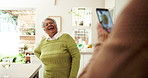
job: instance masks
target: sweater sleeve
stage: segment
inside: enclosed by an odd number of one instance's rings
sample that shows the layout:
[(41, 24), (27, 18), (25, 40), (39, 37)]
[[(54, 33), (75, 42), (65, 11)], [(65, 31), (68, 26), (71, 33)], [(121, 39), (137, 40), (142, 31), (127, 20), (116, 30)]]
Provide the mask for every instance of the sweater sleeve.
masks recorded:
[(43, 38), (34, 50), (34, 54), (40, 59), (41, 52), (41, 48), (40, 50), (43, 40), (44, 40)]
[(70, 73), (70, 77), (68, 78), (76, 78), (77, 77), (78, 69), (79, 71), (80, 59), (80, 53), (76, 44), (73, 38), (69, 35), (67, 35), (67, 47), (72, 59), (71, 69)]

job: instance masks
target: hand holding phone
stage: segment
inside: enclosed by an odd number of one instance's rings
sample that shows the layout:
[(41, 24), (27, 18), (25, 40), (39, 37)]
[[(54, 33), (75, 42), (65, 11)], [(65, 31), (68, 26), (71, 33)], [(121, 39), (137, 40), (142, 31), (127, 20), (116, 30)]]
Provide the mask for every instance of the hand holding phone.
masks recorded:
[(106, 39), (107, 40), (109, 33), (105, 30), (103, 28), (101, 24), (99, 23), (97, 28), (98, 34), (98, 39), (99, 43), (103, 43)]
[(104, 29), (109, 33), (110, 33), (113, 25), (112, 18), (111, 17), (108, 9), (97, 8), (96, 10), (99, 21), (103, 27), (103, 29)]

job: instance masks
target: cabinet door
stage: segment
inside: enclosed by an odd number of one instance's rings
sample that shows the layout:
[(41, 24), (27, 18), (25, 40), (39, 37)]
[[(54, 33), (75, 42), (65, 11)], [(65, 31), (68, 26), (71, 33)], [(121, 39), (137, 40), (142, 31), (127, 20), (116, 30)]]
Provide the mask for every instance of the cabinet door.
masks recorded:
[(80, 7), (74, 7), (76, 8), (72, 8), (71, 11), (72, 15), (72, 19), (73, 33), (73, 37), (74, 39), (78, 45), (81, 44), (85, 45), (86, 44), (91, 44), (91, 39), (92, 27), (91, 29), (92, 25), (91, 27), (92, 23), (92, 8), (82, 7), (84, 8)]
[(78, 75), (79, 76), (88, 63), (92, 56), (92, 54), (81, 54), (80, 66), (79, 70)]
[(86, 54), (88, 55), (84, 55), (84, 67), (87, 65), (92, 56), (91, 54)]
[(79, 77), (79, 75), (82, 71), (84, 67), (84, 56), (85, 55), (81, 54), (80, 65), (78, 75)]

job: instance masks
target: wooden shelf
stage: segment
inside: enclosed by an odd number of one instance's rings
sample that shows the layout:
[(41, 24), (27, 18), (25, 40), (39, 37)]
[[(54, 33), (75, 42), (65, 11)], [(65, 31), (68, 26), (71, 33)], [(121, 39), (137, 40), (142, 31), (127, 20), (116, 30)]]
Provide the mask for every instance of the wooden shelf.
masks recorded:
[(35, 16), (30, 14), (31, 15), (27, 14), (29, 15), (19, 15), (19, 24), (18, 22), (19, 27), (18, 28), (19, 32), (20, 36), (19, 34), (20, 40), (20, 44), (24, 44), (29, 48), (33, 49), (35, 45), (35, 23), (34, 19), (35, 21)]

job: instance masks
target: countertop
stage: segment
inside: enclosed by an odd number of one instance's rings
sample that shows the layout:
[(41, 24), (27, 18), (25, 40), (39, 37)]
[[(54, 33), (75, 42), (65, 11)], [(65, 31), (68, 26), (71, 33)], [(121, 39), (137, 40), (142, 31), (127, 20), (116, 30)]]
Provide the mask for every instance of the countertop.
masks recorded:
[[(8, 68), (8, 73), (10, 77), (11, 78), (33, 78), (37, 73), (38, 75), (39, 69), (40, 69), (42, 65), (40, 64), (31, 64), (33, 63), (25, 64), (20, 64), (12, 63), (9, 69)], [(0, 74), (0, 78), (4, 78), (3, 77), (5, 74), (5, 70), (2, 66), (0, 62), (0, 72), (1, 70)]]

